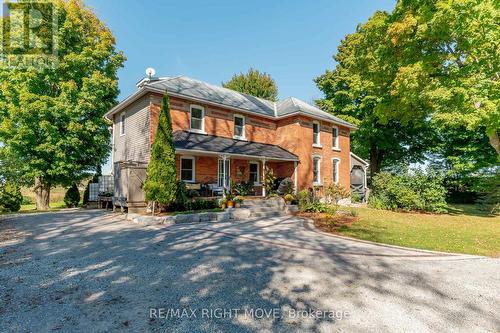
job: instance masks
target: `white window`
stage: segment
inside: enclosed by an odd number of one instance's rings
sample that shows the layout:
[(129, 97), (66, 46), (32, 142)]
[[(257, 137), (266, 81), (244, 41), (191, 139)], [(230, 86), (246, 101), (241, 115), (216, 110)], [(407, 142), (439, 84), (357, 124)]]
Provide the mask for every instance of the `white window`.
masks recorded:
[(238, 139), (245, 139), (245, 117), (240, 115), (234, 115), (234, 137)]
[(317, 121), (313, 122), (313, 145), (316, 146), (320, 146), (320, 126), (319, 122), (315, 122)]
[(256, 184), (260, 183), (259, 166), (258, 162), (250, 162), (249, 171), (249, 182), (255, 184)]
[(320, 170), (321, 158), (319, 157), (313, 157), (313, 184), (315, 185), (319, 185), (321, 182), (320, 174)]
[(181, 180), (187, 182), (194, 182), (195, 180), (195, 161), (194, 157), (181, 157), (180, 164)]
[(190, 108), (190, 127), (191, 131), (199, 132), (200, 133), (204, 133), (204, 121), (205, 111), (203, 107), (196, 105), (191, 105)]
[(339, 171), (340, 159), (334, 158), (332, 161), (332, 181), (337, 184), (339, 183)]
[(124, 113), (122, 115), (121, 113), (120, 120), (120, 136), (126, 135), (125, 134), (125, 123), (126, 117)]
[(339, 132), (338, 127), (332, 127), (332, 148), (338, 150), (339, 148)]

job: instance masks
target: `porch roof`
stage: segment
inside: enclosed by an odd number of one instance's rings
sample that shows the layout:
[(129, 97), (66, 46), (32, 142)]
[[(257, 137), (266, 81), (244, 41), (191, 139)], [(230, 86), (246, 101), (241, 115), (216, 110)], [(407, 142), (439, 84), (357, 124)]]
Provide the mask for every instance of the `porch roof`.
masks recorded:
[(242, 157), (257, 158), (262, 159), (286, 161), (298, 161), (298, 157), (290, 152), (280, 147), (275, 145), (253, 142), (239, 140), (209, 135), (199, 134), (186, 131), (177, 131), (173, 133), (174, 144), (177, 151), (189, 151), (194, 153), (217, 154), (224, 154)]

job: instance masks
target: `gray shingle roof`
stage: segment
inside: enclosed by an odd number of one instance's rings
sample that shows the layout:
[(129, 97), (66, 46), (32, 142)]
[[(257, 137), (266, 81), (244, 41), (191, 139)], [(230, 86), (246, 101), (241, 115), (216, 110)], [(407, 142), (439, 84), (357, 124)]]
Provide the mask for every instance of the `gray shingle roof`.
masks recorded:
[(186, 131), (177, 131), (173, 133), (174, 143), (176, 149), (193, 150), (215, 153), (236, 154), (272, 159), (283, 160), (298, 160), (298, 157), (290, 152), (278, 146), (267, 144), (237, 140), (222, 137), (200, 134), (193, 133)]
[(155, 81), (145, 82), (146, 86), (154, 88), (163, 91), (167, 90), (172, 93), (176, 93), (181, 95), (219, 104), (243, 110), (260, 115), (271, 117), (280, 117), (295, 113), (299, 113), (331, 121), (335, 123), (344, 125), (348, 127), (355, 128), (355, 126), (316, 107), (296, 98), (292, 97), (276, 103), (264, 99), (241, 93), (225, 88), (189, 78), (184, 76), (177, 76), (179, 77), (163, 78)]
[(196, 80), (183, 76), (169, 78), (163, 78), (158, 81), (153, 81), (147, 85), (155, 88), (188, 96), (232, 107), (267, 116), (274, 116), (274, 103), (270, 101), (234, 91), (229, 89), (214, 85), (201, 81)]

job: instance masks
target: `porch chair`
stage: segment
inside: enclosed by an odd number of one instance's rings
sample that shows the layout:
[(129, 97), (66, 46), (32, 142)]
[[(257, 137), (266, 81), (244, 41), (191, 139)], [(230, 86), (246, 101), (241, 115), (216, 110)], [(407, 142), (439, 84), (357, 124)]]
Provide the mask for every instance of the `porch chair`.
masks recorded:
[(222, 195), (223, 193), (223, 187), (219, 187), (217, 183), (212, 183), (208, 184), (208, 187), (212, 196), (217, 195)]

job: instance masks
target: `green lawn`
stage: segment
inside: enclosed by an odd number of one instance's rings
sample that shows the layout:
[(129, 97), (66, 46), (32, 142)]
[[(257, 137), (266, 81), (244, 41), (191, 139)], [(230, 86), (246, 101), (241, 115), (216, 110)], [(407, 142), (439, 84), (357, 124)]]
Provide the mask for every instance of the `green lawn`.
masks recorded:
[(351, 237), (383, 243), (423, 249), (498, 257), (500, 257), (500, 216), (492, 216), (474, 206), (468, 205), (455, 205), (450, 209), (450, 213), (440, 215), (396, 212), (366, 208), (358, 208), (359, 220), (349, 226), (345, 225), (338, 229), (337, 233)]

